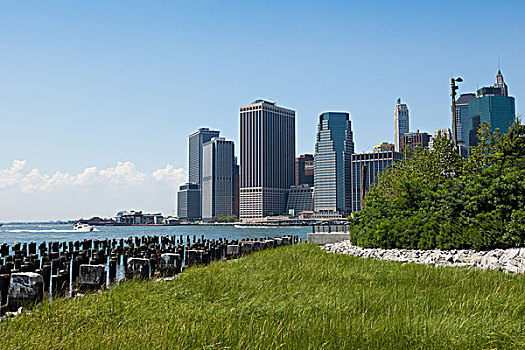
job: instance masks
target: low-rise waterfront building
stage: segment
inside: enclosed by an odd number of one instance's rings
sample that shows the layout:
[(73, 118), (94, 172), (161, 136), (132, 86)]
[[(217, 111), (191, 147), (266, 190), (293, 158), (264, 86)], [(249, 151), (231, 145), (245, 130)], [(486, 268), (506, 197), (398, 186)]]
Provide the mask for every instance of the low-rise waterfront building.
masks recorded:
[(201, 205), (201, 197), (200, 192), (199, 185), (195, 183), (188, 183), (181, 185), (177, 194), (177, 214), (179, 219), (192, 221), (200, 219)]
[(288, 192), (287, 208), (287, 212), (293, 211), (294, 214), (302, 211), (309, 211), (313, 210), (313, 204), (314, 188), (307, 184), (303, 184), (298, 186), (291, 186)]
[(117, 214), (116, 218), (116, 222), (121, 224), (128, 225), (155, 225), (162, 224), (164, 219), (161, 213), (156, 213), (152, 214), (144, 213), (141, 211), (132, 210), (128, 212), (126, 211), (122, 211)]

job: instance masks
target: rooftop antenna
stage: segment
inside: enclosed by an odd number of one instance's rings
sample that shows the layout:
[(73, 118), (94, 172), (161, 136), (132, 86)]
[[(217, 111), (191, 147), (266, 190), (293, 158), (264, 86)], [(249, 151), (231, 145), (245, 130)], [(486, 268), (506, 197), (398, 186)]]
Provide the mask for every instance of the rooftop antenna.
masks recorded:
[(500, 53), (498, 53), (498, 72), (501, 72), (501, 66)]

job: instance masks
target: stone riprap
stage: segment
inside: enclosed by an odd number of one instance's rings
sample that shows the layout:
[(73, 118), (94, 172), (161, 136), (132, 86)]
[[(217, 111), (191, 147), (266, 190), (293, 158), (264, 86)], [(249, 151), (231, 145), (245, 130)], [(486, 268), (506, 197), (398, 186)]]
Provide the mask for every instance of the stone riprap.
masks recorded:
[(323, 245), (322, 249), (328, 252), (345, 254), (358, 257), (373, 258), (404, 263), (414, 263), (441, 266), (448, 266), (467, 267), (483, 269), (498, 269), (509, 272), (518, 273), (525, 273), (525, 248), (502, 249), (498, 249), (486, 251), (464, 250), (422, 250), (400, 249), (364, 248), (352, 245), (349, 240), (341, 242)]

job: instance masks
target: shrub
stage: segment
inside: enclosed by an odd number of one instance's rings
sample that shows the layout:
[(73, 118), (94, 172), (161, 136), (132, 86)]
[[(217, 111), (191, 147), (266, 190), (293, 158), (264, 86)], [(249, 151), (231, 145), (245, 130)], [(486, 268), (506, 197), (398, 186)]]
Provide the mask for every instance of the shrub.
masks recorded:
[(444, 138), (435, 139), (433, 150), (421, 149), (407, 152), (406, 157), (381, 175), (376, 184), (371, 186), (364, 200), (363, 209), (352, 217), (350, 228), (352, 243), (367, 247), (435, 249), (488, 249), (525, 246), (525, 212), (523, 208), (525, 201), (525, 126), (517, 119), (507, 134), (491, 130), (488, 124), (484, 123), (478, 133), (479, 145), (471, 148), (471, 157), (462, 159), (456, 151), (452, 141)]

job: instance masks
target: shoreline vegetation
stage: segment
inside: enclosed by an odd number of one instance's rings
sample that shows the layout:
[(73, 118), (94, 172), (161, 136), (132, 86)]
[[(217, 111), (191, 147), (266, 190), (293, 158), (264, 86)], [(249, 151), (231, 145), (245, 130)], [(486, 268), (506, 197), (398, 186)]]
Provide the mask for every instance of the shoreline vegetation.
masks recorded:
[(349, 227), (352, 244), (365, 248), (438, 249), (465, 249), (486, 250), (525, 247), (525, 135), (525, 126), (517, 118), (506, 134), (491, 130), (487, 122), (483, 123), (478, 132), (479, 145), (470, 148), (471, 153), (468, 158), (461, 158), (452, 141), (442, 137), (435, 140), (433, 150), (417, 149), (406, 153), (405, 159), (383, 173), (365, 196), (363, 209), (352, 216)]
[(185, 349), (200, 348), (213, 349), (236, 348), (270, 349), (415, 348), (434, 349), (521, 348), (525, 346), (525, 276), (492, 271), (484, 271), (461, 268), (440, 268), (414, 264), (403, 264), (327, 253), (312, 244), (297, 244), (258, 252), (236, 260), (222, 261), (208, 266), (192, 267), (170, 282), (146, 281), (130, 281), (99, 294), (88, 294), (81, 298), (61, 299), (41, 304), (30, 313), (0, 323), (0, 340), (5, 348), (45, 348), (54, 349), (77, 348), (164, 348)]

